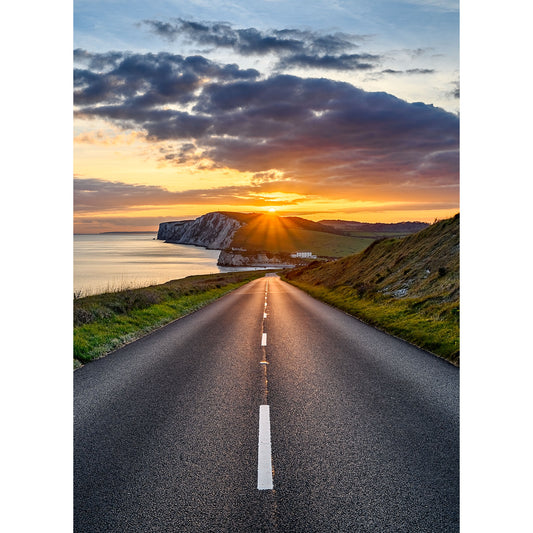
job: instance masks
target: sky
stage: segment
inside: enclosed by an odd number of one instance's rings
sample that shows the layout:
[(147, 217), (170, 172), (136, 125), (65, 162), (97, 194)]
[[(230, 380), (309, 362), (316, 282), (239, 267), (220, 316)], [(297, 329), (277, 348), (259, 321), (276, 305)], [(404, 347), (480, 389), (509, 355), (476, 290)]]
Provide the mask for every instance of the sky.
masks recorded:
[(215, 210), (250, 212), (270, 211), (316, 220), (336, 218), (369, 222), (427, 221), (446, 218), (459, 212), (459, 21), (458, 0), (354, 0), (168, 1), (75, 0), (73, 4), (74, 134), (74, 231), (79, 234), (112, 231), (156, 230), (161, 221), (190, 219)]

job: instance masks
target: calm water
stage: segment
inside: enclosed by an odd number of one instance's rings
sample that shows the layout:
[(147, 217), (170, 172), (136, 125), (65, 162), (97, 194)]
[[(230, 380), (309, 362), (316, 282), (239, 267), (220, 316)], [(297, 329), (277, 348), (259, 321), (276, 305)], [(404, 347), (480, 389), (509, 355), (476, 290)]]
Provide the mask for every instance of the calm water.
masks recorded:
[(247, 270), (243, 268), (230, 268), (217, 266), (219, 251), (206, 249), (194, 246), (171, 244), (155, 239), (156, 234), (109, 234), (107, 235), (74, 235), (74, 291), (83, 295), (100, 293), (130, 287), (146, 286), (192, 275), (207, 274), (237, 270)]

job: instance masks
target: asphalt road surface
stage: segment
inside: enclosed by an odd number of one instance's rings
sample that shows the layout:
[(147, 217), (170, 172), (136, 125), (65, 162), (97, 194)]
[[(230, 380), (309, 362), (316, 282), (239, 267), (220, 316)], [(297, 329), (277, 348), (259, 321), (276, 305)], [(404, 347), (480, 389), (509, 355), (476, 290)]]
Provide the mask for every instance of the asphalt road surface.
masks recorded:
[(452, 365), (317, 301), (271, 274), (244, 286), (208, 306), (74, 372), (74, 530), (79, 533), (116, 532), (410, 532), (459, 532), (459, 371)]

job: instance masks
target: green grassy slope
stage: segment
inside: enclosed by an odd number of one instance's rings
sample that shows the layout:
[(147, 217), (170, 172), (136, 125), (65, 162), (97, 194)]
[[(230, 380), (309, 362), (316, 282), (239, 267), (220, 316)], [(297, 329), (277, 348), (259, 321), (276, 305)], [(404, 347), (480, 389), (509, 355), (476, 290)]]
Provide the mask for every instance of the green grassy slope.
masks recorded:
[(74, 299), (74, 368), (78, 367), (85, 363), (102, 356), (123, 345), (169, 322), (200, 308), (230, 291), (252, 280), (265, 275), (260, 271), (247, 271), (222, 274), (191, 276), (162, 284), (143, 288), (131, 289)]
[(240, 247), (249, 250), (266, 250), (274, 252), (284, 252), (289, 253), (299, 251), (310, 251), (319, 256), (334, 257), (341, 257), (361, 251), (374, 241), (373, 239), (336, 235), (313, 231), (298, 229), (288, 229), (282, 239), (276, 234), (270, 235), (251, 232), (245, 227), (238, 230), (232, 244), (236, 247)]
[(286, 279), (317, 297), (413, 343), (447, 359), (457, 365), (459, 361), (459, 214), (450, 219), (438, 222), (415, 234), (402, 238), (376, 241), (361, 253), (326, 263), (314, 263), (286, 274)]

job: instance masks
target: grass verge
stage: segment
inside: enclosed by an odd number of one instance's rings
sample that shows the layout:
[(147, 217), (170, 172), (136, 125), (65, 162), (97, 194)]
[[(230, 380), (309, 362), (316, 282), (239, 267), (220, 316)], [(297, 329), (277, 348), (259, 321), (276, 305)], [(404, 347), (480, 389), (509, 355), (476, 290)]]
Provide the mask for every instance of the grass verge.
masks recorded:
[(459, 367), (459, 303), (453, 301), (446, 304), (435, 302), (433, 298), (406, 298), (400, 300), (377, 295), (369, 298), (361, 297), (356, 289), (348, 286), (343, 286), (335, 288), (327, 288), (323, 286), (317, 286), (284, 277), (285, 281), (305, 291), (314, 297), (360, 319), (365, 322), (439, 356), (453, 364)]
[(227, 293), (255, 279), (264, 276), (264, 271), (245, 271), (211, 275), (193, 276), (150, 287), (131, 289), (74, 299), (74, 331), (73, 335), (74, 351), (74, 368), (78, 368), (88, 362), (101, 357), (122, 346), (178, 318), (197, 310)]

